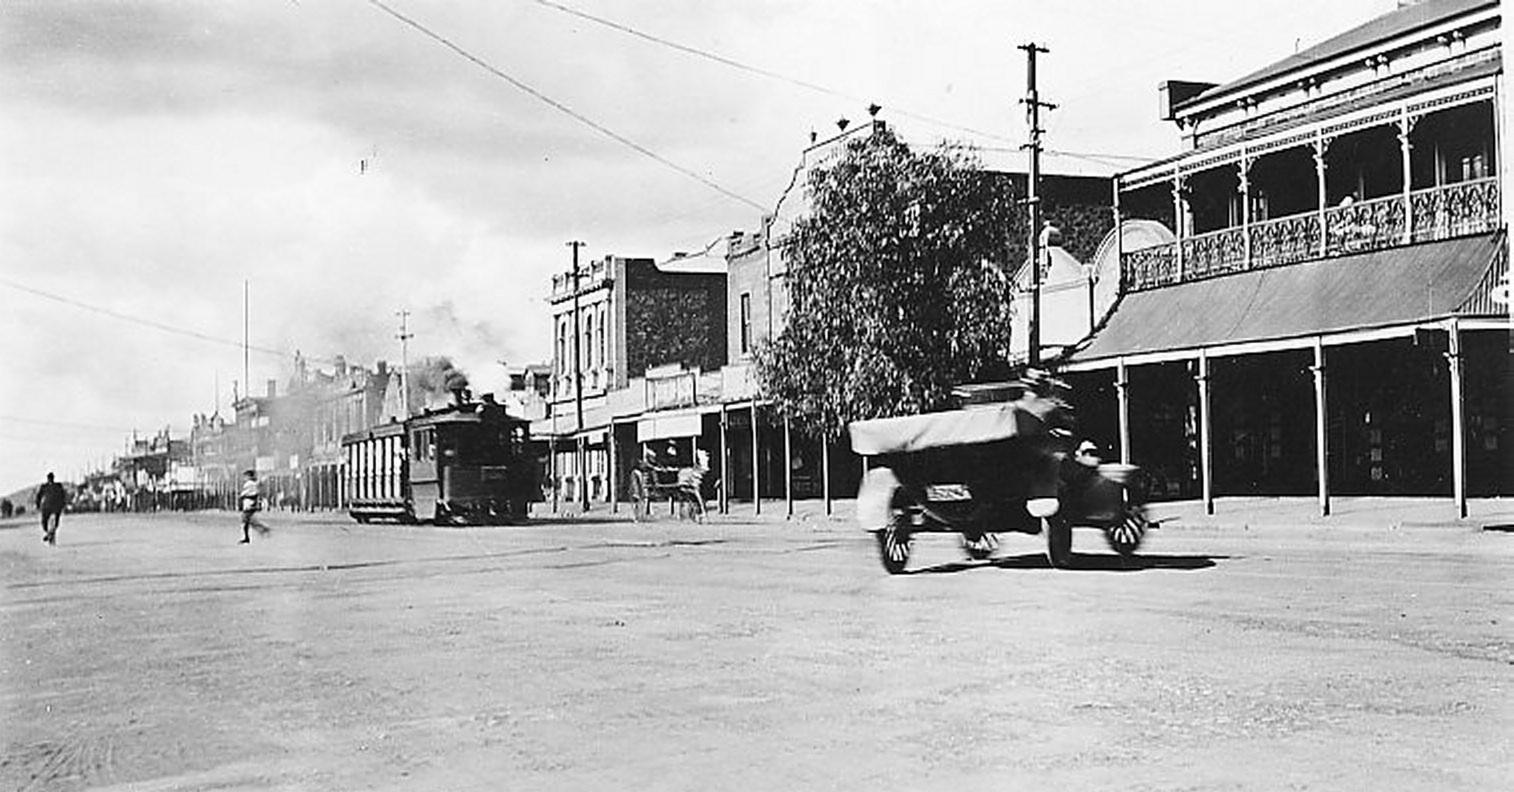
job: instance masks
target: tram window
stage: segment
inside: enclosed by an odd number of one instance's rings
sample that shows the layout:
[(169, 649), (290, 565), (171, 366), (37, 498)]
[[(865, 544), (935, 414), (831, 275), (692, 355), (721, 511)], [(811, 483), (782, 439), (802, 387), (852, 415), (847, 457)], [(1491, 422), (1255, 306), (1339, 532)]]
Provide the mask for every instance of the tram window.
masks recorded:
[(413, 433), (414, 458), (419, 461), (425, 461), (433, 459), (435, 454), (433, 430), (427, 429)]

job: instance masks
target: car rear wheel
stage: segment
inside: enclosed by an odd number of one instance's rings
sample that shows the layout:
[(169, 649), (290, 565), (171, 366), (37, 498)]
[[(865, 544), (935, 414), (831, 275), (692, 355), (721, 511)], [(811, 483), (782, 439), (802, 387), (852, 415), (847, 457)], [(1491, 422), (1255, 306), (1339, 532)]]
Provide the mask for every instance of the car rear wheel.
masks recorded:
[(1126, 508), (1122, 521), (1106, 529), (1106, 539), (1113, 550), (1122, 556), (1129, 556), (1134, 554), (1141, 544), (1150, 524), (1141, 508)]
[(1072, 525), (1058, 515), (1044, 519), (1044, 528), (1047, 538), (1047, 557), (1050, 564), (1055, 568), (1063, 569), (1071, 566), (1072, 558)]

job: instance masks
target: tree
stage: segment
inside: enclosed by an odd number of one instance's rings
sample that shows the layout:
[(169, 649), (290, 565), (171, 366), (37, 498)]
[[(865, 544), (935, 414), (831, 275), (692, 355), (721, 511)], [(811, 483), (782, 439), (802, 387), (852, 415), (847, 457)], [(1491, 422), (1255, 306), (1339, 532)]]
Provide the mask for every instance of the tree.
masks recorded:
[(850, 142), (835, 163), (809, 172), (810, 209), (783, 245), (790, 301), (785, 328), (758, 351), (757, 374), (766, 394), (800, 427), (835, 437), (852, 420), (924, 412), (946, 406), (953, 385), (1006, 373), (1009, 346), (1011, 286), (1004, 263), (1015, 251), (1022, 255), (1023, 221), (1008, 180), (983, 170), (969, 150), (945, 145), (929, 153), (917, 153), (884, 129)]

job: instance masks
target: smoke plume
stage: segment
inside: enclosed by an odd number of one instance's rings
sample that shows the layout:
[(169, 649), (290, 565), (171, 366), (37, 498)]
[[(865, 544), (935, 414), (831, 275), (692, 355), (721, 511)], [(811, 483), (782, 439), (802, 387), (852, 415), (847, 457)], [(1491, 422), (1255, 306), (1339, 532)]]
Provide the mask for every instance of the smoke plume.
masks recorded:
[(445, 405), (451, 401), (453, 391), (468, 388), (469, 379), (463, 371), (455, 367), (451, 359), (445, 356), (429, 356), (410, 366), (409, 375), (409, 387), (412, 405), (423, 405), (430, 407)]

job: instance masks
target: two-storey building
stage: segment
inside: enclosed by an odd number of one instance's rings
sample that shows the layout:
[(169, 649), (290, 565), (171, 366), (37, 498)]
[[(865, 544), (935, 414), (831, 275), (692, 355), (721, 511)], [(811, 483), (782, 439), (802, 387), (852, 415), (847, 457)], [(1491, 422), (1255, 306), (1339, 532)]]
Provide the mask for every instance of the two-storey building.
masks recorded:
[(1427, 0), (1400, 8), (1225, 85), (1173, 81), (1162, 86), (1165, 112), (1182, 133), (1183, 153), (1118, 176), (1119, 231), (1108, 236), (1097, 257), (1100, 266), (1119, 265), (1121, 298), (1098, 332), (1074, 353), (1067, 368), (1083, 396), (1084, 429), (1158, 475), (1160, 494), (1186, 498), (1246, 494), (1316, 494), (1325, 514), (1332, 494), (1452, 495), (1464, 514), (1468, 495), (1509, 494), (1514, 477), (1510, 446), (1511, 375), (1508, 307), (1498, 302), (1508, 271), (1499, 114), (1504, 101), (1498, 3), (1487, 0)]
[(550, 300), (553, 317), (553, 359), (548, 415), (533, 425), (533, 436), (549, 438), (549, 477), (556, 498), (579, 504), (612, 501), (625, 481), (611, 471), (619, 467), (612, 435), (612, 416), (635, 416), (645, 409), (643, 374), (650, 368), (673, 364), (696, 370), (717, 370), (723, 362), (726, 339), (724, 308), (726, 288), (723, 262), (705, 257), (682, 257), (662, 264), (651, 259), (608, 256), (575, 266), (553, 278)]

